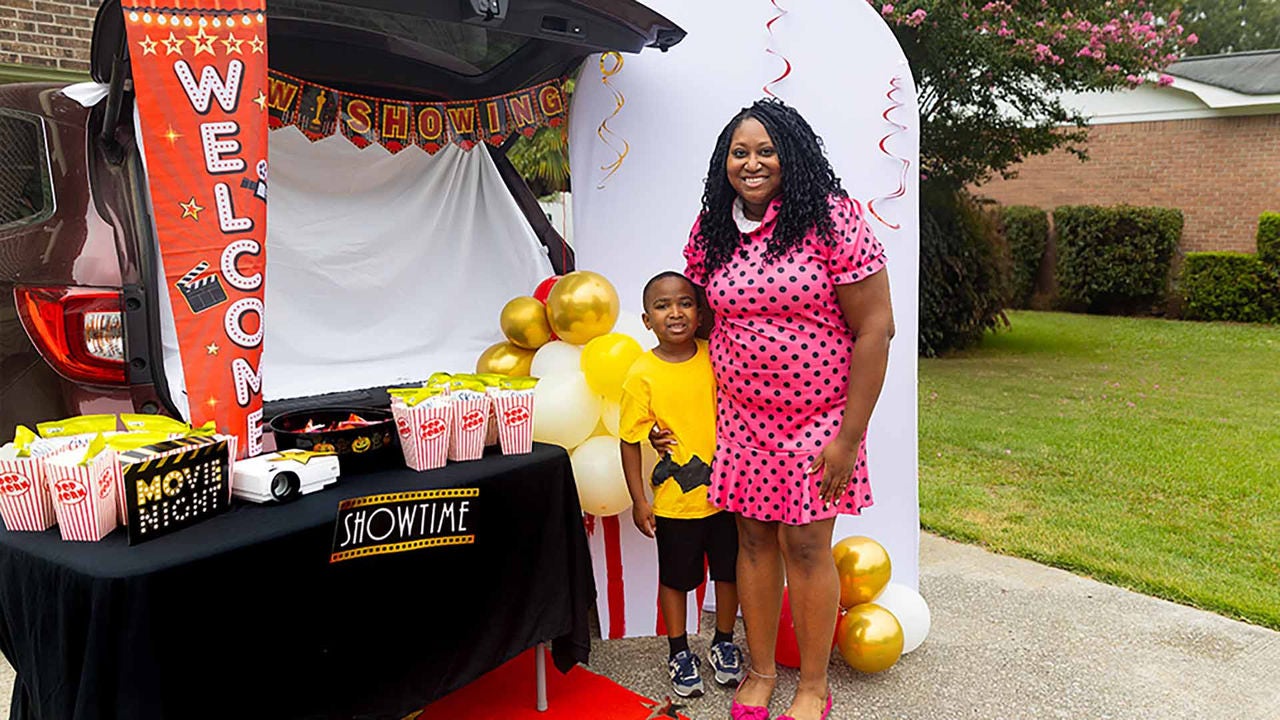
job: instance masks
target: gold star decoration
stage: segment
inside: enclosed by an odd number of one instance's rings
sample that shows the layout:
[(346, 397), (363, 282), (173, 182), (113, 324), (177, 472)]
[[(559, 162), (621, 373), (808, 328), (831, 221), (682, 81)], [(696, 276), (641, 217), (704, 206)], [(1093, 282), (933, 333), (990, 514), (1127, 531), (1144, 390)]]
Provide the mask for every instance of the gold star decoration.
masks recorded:
[(217, 57), (212, 44), (218, 37), (206, 34), (204, 28), (200, 27), (196, 36), (186, 36), (192, 42), (195, 47), (193, 55), (198, 55), (202, 52), (206, 52)]
[(263, 53), (265, 49), (265, 44), (256, 33), (253, 39), (249, 41), (253, 53)]
[(149, 54), (152, 55), (157, 55), (156, 50), (157, 44), (155, 41), (151, 40), (149, 36), (145, 36), (143, 40), (137, 43), (142, 47), (144, 56)]
[(215, 356), (219, 353), (220, 347), (215, 343), (211, 343), (205, 347), (208, 355)]
[(295, 461), (301, 464), (308, 464), (310, 459), (315, 457), (334, 455), (337, 453), (330, 452), (304, 451), (300, 450), (289, 450), (276, 453), (275, 460), (290, 460)]
[(187, 203), (178, 203), (183, 210), (182, 218), (190, 217), (198, 222), (199, 219), (198, 214), (205, 209), (198, 205), (194, 197), (192, 196)]
[(166, 56), (175, 54), (183, 55), (182, 49), (182, 45), (185, 41), (175, 36), (173, 32), (170, 32), (169, 37), (161, 40), (166, 49)]
[(258, 105), (262, 111), (266, 111), (266, 101), (267, 99), (264, 93), (260, 90), (259, 90), (256, 97), (251, 101)]
[(226, 47), (226, 51), (229, 56), (231, 53), (242, 54), (241, 47), (240, 47), (246, 40), (236, 38), (233, 33), (229, 32), (227, 37), (228, 38), (220, 41)]
[(215, 408), (219, 401), (214, 397), (210, 396), (206, 401), (206, 404), (212, 412)]
[(170, 124), (166, 133), (161, 136), (168, 140), (172, 146), (176, 141), (178, 139), (184, 136), (183, 135), (175, 131)]

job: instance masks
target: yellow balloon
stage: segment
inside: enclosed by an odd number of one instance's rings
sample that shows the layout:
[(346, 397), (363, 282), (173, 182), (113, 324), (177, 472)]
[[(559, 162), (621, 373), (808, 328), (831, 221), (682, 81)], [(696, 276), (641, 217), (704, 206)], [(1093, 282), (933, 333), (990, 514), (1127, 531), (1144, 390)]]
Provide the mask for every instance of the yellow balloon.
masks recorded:
[(902, 628), (896, 617), (889, 611), (873, 603), (858, 605), (850, 609), (840, 621), (837, 637), (837, 643), (842, 656), (850, 667), (863, 673), (876, 673), (891, 667), (901, 656), (904, 642)]
[(515, 298), (508, 302), (501, 311), (500, 324), (502, 331), (510, 342), (522, 348), (537, 349), (551, 340), (552, 334), (545, 307), (540, 301), (530, 296)]
[(623, 382), (630, 367), (642, 352), (639, 343), (631, 337), (618, 333), (612, 333), (593, 338), (584, 346), (580, 359), (580, 366), (591, 389), (610, 401), (620, 399)]
[(592, 339), (610, 332), (618, 318), (620, 306), (616, 290), (610, 282), (600, 274), (589, 271), (575, 271), (565, 275), (553, 286), (547, 299), (546, 312), (551, 328), (563, 340), (574, 345), (584, 345)]
[(528, 375), (533, 361), (534, 351), (520, 347), (504, 341), (495, 344), (484, 350), (476, 362), (476, 373), (494, 373), (507, 376), (519, 377)]
[(844, 609), (873, 601), (886, 587), (893, 572), (889, 556), (884, 547), (870, 537), (852, 536), (839, 541), (832, 550), (840, 580), (840, 604)]

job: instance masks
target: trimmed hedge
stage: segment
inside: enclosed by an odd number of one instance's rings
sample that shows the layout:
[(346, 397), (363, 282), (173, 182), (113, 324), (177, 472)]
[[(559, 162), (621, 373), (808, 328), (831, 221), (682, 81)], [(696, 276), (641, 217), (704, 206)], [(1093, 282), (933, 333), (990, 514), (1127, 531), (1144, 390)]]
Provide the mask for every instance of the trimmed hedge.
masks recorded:
[(1047, 211), (1031, 206), (1009, 206), (1001, 209), (1000, 218), (1005, 240), (1009, 247), (1011, 264), (1010, 271), (1009, 303), (1011, 307), (1024, 308), (1028, 306), (1035, 289), (1036, 280), (1048, 243), (1049, 224)]
[(1007, 290), (1007, 265), (994, 217), (979, 207), (970, 195), (924, 183), (921, 188), (920, 243), (919, 354), (930, 357), (977, 343), (987, 331), (1004, 322), (1003, 308)]
[(1257, 253), (1260, 260), (1272, 268), (1280, 270), (1280, 213), (1272, 212), (1267, 212), (1260, 215), (1256, 241)]
[(1182, 270), (1180, 282), (1186, 318), (1198, 320), (1268, 323), (1280, 322), (1280, 275), (1253, 254), (1220, 252), (1187, 253)]
[(1091, 206), (1063, 206), (1054, 210), (1058, 256), (1056, 271), (1060, 297), (1070, 308), (1083, 309), (1089, 312), (1131, 314), (1146, 312), (1163, 300), (1168, 293), (1171, 263), (1179, 245), (1183, 224), (1182, 213), (1173, 208), (1122, 206), (1111, 207)]

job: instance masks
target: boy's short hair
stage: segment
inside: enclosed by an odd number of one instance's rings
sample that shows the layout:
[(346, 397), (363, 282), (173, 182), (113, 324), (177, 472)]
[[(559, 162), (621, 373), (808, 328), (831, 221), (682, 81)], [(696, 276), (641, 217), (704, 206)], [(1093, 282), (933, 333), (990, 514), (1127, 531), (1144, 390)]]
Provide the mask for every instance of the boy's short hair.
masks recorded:
[(686, 276), (682, 273), (675, 271), (664, 271), (649, 279), (642, 290), (642, 306), (647, 312), (648, 306), (648, 294), (652, 286), (662, 279), (671, 278), (678, 278), (689, 284), (694, 291), (695, 303), (700, 305), (696, 285)]

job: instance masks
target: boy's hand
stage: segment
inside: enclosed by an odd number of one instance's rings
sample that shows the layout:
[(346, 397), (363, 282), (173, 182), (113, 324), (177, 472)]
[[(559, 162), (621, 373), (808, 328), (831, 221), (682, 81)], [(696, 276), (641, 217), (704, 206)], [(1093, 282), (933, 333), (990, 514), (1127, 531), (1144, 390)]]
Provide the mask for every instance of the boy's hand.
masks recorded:
[(637, 528), (645, 535), (650, 538), (655, 538), (655, 533), (656, 523), (651, 504), (647, 500), (641, 503), (637, 502), (633, 503), (633, 520)]
[(650, 444), (660, 457), (664, 455), (677, 445), (677, 441), (672, 431), (668, 429), (660, 429), (656, 424), (651, 429), (648, 436)]

